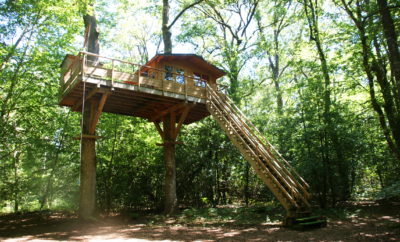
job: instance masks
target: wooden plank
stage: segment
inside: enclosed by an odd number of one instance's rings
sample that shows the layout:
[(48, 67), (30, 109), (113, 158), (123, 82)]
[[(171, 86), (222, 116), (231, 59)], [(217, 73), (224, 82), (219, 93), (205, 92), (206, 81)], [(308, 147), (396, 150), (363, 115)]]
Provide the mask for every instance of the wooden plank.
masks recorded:
[[(86, 96), (85, 94), (85, 99), (84, 101), (86, 101), (96, 94), (100, 89), (101, 88), (96, 87), (89, 91), (89, 92)], [(72, 109), (73, 111), (77, 111), (80, 106), (81, 106), (83, 102), (83, 96), (72, 106)]]
[(94, 134), (96, 126), (102, 112), (103, 108), (108, 96), (111, 93), (107, 92), (103, 94), (100, 100), (96, 111), (94, 115), (93, 120), (92, 120), (89, 128), (90, 130), (90, 134)]
[(175, 105), (168, 108), (163, 111), (159, 112), (157, 115), (150, 119), (152, 120), (149, 121), (153, 121), (153, 122), (158, 120), (162, 117), (169, 113), (176, 111), (184, 107), (185, 105), (185, 103), (179, 103)]
[(160, 135), (163, 141), (164, 141), (165, 136), (163, 131), (160, 126), (160, 123), (158, 122), (152, 122), (154, 123), (156, 128)]
[[(106, 88), (100, 88), (98, 85), (91, 90), (89, 92), (86, 96), (85, 94), (85, 101), (86, 101), (93, 97), (95, 94), (100, 93), (107, 93), (111, 91), (110, 89)], [(76, 101), (72, 108), (73, 111), (78, 111), (78, 109), (82, 104), (82, 98), (83, 100), (82, 94), (78, 95), (81, 97), (77, 102)]]
[(92, 67), (94, 66), (86, 66), (85, 73), (85, 75), (88, 75), (97, 77), (106, 79), (111, 78), (109, 74), (109, 69), (102, 68), (98, 66)]
[(190, 110), (194, 105), (195, 104), (188, 104), (190, 105), (186, 105), (185, 109), (181, 115), (177, 126), (175, 129), (175, 131), (173, 135), (174, 140), (176, 140), (177, 137), (184, 121), (186, 118)]

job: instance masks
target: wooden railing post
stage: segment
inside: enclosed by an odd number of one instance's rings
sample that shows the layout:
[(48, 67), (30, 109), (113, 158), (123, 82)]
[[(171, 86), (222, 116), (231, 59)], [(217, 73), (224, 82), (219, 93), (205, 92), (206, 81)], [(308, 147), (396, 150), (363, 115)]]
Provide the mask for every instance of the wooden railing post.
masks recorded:
[(82, 75), (82, 81), (84, 79), (85, 71), (86, 56), (86, 54), (82, 54), (83, 56), (82, 58), (81, 56), (82, 63), (82, 67), (81, 65), (82, 71), (81, 69)]
[[(141, 69), (141, 65), (140, 67), (139, 65), (137, 73), (138, 79), (138, 89), (140, 92), (141, 80), (140, 76), (141, 72), (140, 74)], [(148, 70), (148, 72), (148, 78), (150, 75)]]
[(185, 99), (187, 102), (187, 95), (188, 97), (187, 90), (187, 80), (188, 82), (187, 78), (184, 77), (186, 76), (183, 76), (184, 80), (185, 95)]
[(163, 76), (161, 72), (161, 76), (162, 88), (162, 96), (164, 96), (164, 81), (165, 81)]
[(111, 89), (113, 89), (114, 83), (114, 58), (112, 61), (111, 77)]

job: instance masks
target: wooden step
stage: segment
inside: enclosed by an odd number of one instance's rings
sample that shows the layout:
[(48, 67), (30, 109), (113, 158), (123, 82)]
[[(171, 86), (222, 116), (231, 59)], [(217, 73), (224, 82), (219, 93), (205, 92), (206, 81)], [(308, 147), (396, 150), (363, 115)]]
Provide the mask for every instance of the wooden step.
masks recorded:
[(299, 223), (293, 226), (294, 229), (305, 230), (305, 229), (309, 229), (322, 228), (327, 226), (327, 220), (325, 219), (322, 219), (313, 221), (307, 222), (305, 222)]
[(293, 229), (297, 229), (302, 230), (319, 228), (326, 227), (327, 225), (327, 221), (326, 217), (322, 216), (310, 216), (312, 217), (307, 217), (289, 218), (285, 218), (284, 225), (285, 226)]

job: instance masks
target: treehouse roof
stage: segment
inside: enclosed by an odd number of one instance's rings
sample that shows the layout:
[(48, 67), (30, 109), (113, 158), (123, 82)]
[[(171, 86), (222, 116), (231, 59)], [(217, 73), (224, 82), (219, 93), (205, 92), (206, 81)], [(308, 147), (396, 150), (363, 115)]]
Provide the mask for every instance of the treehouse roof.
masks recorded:
[(221, 77), (225, 75), (225, 72), (219, 68), (212, 64), (208, 62), (202, 57), (198, 55), (194, 54), (156, 54), (151, 60), (146, 63), (146, 66), (152, 66), (162, 61), (168, 62), (175, 61), (182, 61), (195, 65), (200, 68), (203, 69), (216, 78), (216, 79)]

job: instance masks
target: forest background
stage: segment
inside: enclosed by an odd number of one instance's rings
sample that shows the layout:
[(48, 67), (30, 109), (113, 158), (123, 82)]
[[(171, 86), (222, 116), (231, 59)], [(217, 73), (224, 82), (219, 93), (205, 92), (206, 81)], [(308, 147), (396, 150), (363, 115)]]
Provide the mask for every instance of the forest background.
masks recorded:
[[(310, 184), (315, 203), (323, 207), (333, 206), (342, 201), (358, 199), (387, 199), (400, 197), (400, 56), (399, 52), (400, 4), (394, 0), (295, 0), (240, 0), (236, 1), (212, 0), (203, 1), (175, 0), (169, 1), (171, 18), (188, 8), (170, 27), (174, 52), (189, 52), (199, 54), (228, 73), (218, 82), (229, 86), (228, 94), (243, 111)], [(74, 0), (21, 1), (0, 0), (0, 212), (13, 212), (43, 209), (63, 209), (74, 210), (78, 207), (79, 184), (79, 141), (72, 139), (80, 133), (80, 114), (58, 106), (60, 64), (66, 54), (76, 54), (83, 49), (84, 24), (83, 16), (88, 14), (97, 15), (101, 54), (142, 64), (158, 52), (162, 52), (162, 19), (163, 1), (99, 0), (95, 2)], [(96, 134), (106, 137), (97, 141), (97, 201), (99, 209), (104, 212), (131, 210), (162, 210), (164, 169), (161, 147), (156, 146), (160, 139), (153, 124), (141, 119), (103, 113)], [(249, 205), (277, 202), (211, 118), (206, 119), (183, 128), (179, 137), (183, 144), (178, 146), (176, 151), (178, 200), (180, 205), (198, 207), (231, 204)]]

